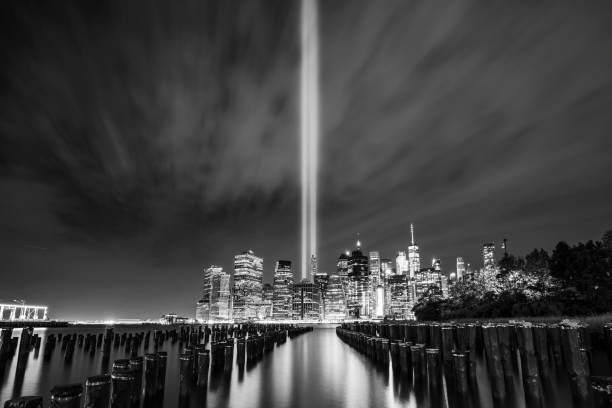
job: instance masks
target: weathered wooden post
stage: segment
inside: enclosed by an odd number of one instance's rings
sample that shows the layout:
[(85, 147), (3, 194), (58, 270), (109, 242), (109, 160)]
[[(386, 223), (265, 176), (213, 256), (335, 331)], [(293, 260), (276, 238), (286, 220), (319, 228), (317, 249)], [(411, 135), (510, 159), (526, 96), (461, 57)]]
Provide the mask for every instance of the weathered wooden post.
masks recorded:
[(206, 387), (208, 380), (208, 373), (210, 362), (210, 350), (198, 350), (198, 370), (197, 387)]
[(592, 401), (590, 380), (588, 376), (588, 367), (584, 358), (581, 352), (581, 348), (579, 332), (576, 328), (570, 327), (563, 327), (561, 331), (561, 341), (566, 368), (570, 379), (572, 394), (576, 405), (582, 407), (590, 407)]
[(409, 348), (407, 344), (405, 343), (400, 343), (399, 346), (399, 359), (400, 371), (403, 375), (407, 373), (409, 368), (408, 361)]
[(496, 327), (494, 326), (483, 326), (483, 338), (491, 382), (493, 397), (495, 401), (500, 401), (504, 400), (506, 395), (503, 371)]
[(562, 353), (560, 329), (558, 325), (549, 325), (546, 330), (547, 330), (547, 336), (551, 353), (552, 360), (554, 361), (556, 367), (563, 367), (563, 357)]
[(497, 333), (499, 345), (499, 351), (502, 364), (503, 373), (506, 385), (512, 384), (513, 380), (513, 369), (512, 356), (510, 342), (510, 327), (507, 325), (497, 325)]
[(528, 326), (521, 326), (516, 328), (519, 350), (521, 358), (521, 367), (525, 400), (528, 406), (533, 407), (540, 407), (542, 404), (542, 389), (538, 371), (538, 366), (535, 347), (533, 339), (533, 334), (532, 327)]
[(191, 353), (183, 353), (179, 359), (180, 364), (179, 371), (180, 379), (179, 383), (180, 383), (179, 393), (181, 397), (188, 396), (193, 376), (193, 362)]
[[(233, 346), (228, 344), (224, 348), (224, 370), (229, 372), (232, 368), (233, 360)], [(275, 343), (269, 342), (273, 345)]]
[(8, 400), (4, 403), (4, 408), (43, 408), (43, 398), (40, 396), (23, 396), (25, 397), (20, 397)]
[(113, 368), (111, 376), (112, 389), (111, 394), (111, 408), (127, 408), (131, 407), (132, 401), (132, 395), (134, 387), (135, 375), (134, 371), (127, 368)]
[(429, 388), (431, 393), (437, 393), (440, 391), (442, 380), (440, 361), (440, 354), (438, 348), (427, 348), (426, 351), (427, 371)]
[(463, 400), (467, 399), (468, 393), (468, 385), (467, 364), (467, 360), (465, 354), (461, 353), (453, 353), (454, 379), (455, 389), (457, 393), (459, 398)]
[(158, 369), (158, 364), (159, 358), (157, 354), (151, 354), (149, 353), (144, 355), (144, 378), (145, 382), (144, 387), (144, 402), (145, 406), (151, 405), (149, 404), (156, 399), (157, 391)]
[(548, 352), (548, 343), (547, 330), (545, 326), (541, 325), (533, 326), (533, 333), (536, 356), (540, 367), (540, 372), (544, 378), (549, 378), (551, 373), (550, 372), (550, 364)]
[(83, 389), (82, 384), (69, 384), (71, 385), (56, 386), (50, 390), (51, 397), (50, 406), (52, 408), (81, 408), (81, 400)]
[(160, 351), (156, 354), (158, 355), (157, 379), (156, 383), (157, 385), (157, 394), (158, 398), (163, 399), (163, 397), (165, 390), (166, 367), (167, 365), (167, 352), (163, 351)]
[(390, 349), (392, 368), (394, 371), (399, 372), (400, 370), (400, 348), (398, 343), (396, 342), (391, 342), (389, 345)]
[(109, 406), (111, 394), (111, 375), (99, 375), (87, 378), (85, 385), (85, 399), (84, 408), (108, 408)]
[(135, 376), (135, 380), (133, 384), (134, 387), (132, 396), (133, 404), (140, 400), (140, 396), (142, 391), (143, 365), (143, 358), (139, 356), (140, 357), (134, 357), (129, 360), (129, 368), (133, 370)]
[[(444, 363), (444, 368), (447, 372), (451, 371), (453, 358), (452, 355), (455, 348), (454, 344), (453, 333), (452, 327), (448, 326), (444, 326), (441, 330), (441, 340), (442, 356)], [(464, 351), (463, 349), (459, 351)]]

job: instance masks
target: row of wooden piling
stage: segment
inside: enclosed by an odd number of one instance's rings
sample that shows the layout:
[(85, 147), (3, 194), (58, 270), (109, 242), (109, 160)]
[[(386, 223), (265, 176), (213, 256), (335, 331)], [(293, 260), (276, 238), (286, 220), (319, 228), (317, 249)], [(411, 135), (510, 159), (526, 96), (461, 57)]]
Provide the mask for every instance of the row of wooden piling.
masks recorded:
[[(84, 384), (72, 384), (53, 387), (50, 393), (52, 407), (80, 407), (83, 401), (87, 408), (106, 407), (136, 407), (144, 399), (144, 406), (153, 407), (160, 406), (164, 395), (167, 360), (167, 352), (158, 350), (166, 340), (180, 342), (182, 351), (179, 357), (179, 389), (180, 397), (188, 395), (193, 389), (194, 385), (201, 389), (207, 386), (209, 366), (213, 370), (223, 368), (226, 372), (231, 370), (235, 343), (237, 348), (236, 361), (239, 366), (255, 363), (267, 352), (286, 341), (288, 335), (294, 337), (313, 328), (297, 328), (290, 325), (260, 325), (256, 324), (220, 325), (207, 326), (184, 326), (154, 331), (115, 334), (113, 328), (106, 328), (104, 333), (94, 334), (50, 334), (45, 341), (45, 356), (50, 355), (59, 343), (66, 363), (70, 363), (76, 347), (94, 355), (96, 349), (102, 349), (103, 360), (110, 356), (111, 346), (116, 349), (123, 345), (129, 358), (114, 360), (110, 373), (105, 373), (87, 378)], [(31, 328), (23, 328), (18, 350), (17, 338), (12, 338), (12, 329), (1, 329), (0, 357), (13, 355), (17, 351), (25, 360), (32, 347), (40, 347), (40, 339)], [(27, 396), (13, 399), (5, 403), (4, 408), (17, 408), (42, 407), (43, 398), (39, 396)], [(136, 355), (142, 344), (146, 351), (152, 338), (153, 352), (140, 356)], [(210, 350), (205, 348), (210, 339)]]
[(589, 407), (604, 398), (609, 398), (609, 394), (594, 393), (591, 383), (590, 372), (592, 349), (590, 334), (585, 328), (562, 325), (500, 324), (448, 324), (411, 322), (397, 323), (360, 322), (343, 324), (337, 328), (337, 334), (343, 340), (378, 363), (388, 365), (390, 355), (393, 367), (418, 379), (426, 377), (430, 388), (435, 390), (440, 386), (442, 374), (459, 399), (467, 398), (470, 381), (475, 382), (477, 362), (479, 358), (485, 358), (493, 401), (505, 401), (509, 396), (514, 376), (520, 371), (527, 406), (540, 407), (544, 405), (543, 381), (549, 381), (556, 371), (566, 372), (571, 388), (571, 392), (576, 406)]

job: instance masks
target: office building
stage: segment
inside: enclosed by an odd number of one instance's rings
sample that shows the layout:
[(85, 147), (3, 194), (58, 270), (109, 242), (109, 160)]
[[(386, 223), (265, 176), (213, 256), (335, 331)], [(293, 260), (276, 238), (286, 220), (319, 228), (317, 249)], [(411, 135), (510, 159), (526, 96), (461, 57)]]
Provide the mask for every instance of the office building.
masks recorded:
[(261, 318), (263, 302), (263, 258), (258, 257), (250, 250), (234, 256), (234, 319), (239, 321), (244, 320)]
[(277, 320), (286, 320), (292, 318), (293, 300), (293, 291), (292, 287), (293, 283), (293, 274), (291, 261), (283, 260), (279, 260), (276, 262), (273, 285), (273, 318)]
[(316, 320), (320, 319), (320, 295), (318, 285), (305, 279), (300, 282), (293, 285), (293, 320)]

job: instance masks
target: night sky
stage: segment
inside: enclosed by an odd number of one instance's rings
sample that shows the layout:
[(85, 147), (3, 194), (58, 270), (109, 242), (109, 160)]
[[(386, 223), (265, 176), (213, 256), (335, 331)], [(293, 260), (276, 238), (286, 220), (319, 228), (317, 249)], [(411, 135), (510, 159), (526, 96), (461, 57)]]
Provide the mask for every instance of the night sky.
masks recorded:
[[(234, 254), (250, 248), (264, 257), (265, 281), (271, 281), (275, 259), (299, 260), (299, 3), (288, 1), (89, 1), (34, 2), (11, 0), (0, 4), (0, 300), (20, 299), (49, 305), (52, 318), (158, 317), (167, 311), (192, 316), (200, 292), (202, 267), (216, 263), (231, 271)], [(480, 268), (482, 242), (509, 239), (511, 252), (522, 255), (537, 246), (550, 250), (560, 240), (571, 242), (600, 238), (612, 225), (612, 10), (611, 2), (464, 2), (321, 1), (320, 12), (321, 69), (320, 270), (333, 272), (338, 254), (352, 246), (359, 231), (364, 248), (390, 258), (409, 244), (409, 224), (413, 221), (424, 264), (437, 255), (445, 271), (453, 270), (457, 255)]]

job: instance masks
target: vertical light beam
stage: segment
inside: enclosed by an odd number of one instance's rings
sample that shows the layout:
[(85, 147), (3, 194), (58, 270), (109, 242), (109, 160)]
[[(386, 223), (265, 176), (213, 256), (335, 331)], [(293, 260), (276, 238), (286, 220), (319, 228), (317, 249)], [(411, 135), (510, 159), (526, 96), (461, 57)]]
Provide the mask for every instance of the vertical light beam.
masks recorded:
[(317, 187), (319, 136), (319, 63), (317, 5), (317, 0), (302, 0), (301, 15), (301, 60), (300, 83), (300, 139), (301, 161), (301, 278), (309, 278), (310, 264), (312, 256), (317, 257)]

